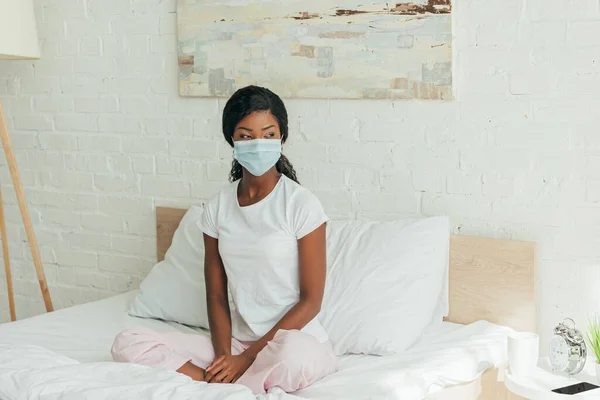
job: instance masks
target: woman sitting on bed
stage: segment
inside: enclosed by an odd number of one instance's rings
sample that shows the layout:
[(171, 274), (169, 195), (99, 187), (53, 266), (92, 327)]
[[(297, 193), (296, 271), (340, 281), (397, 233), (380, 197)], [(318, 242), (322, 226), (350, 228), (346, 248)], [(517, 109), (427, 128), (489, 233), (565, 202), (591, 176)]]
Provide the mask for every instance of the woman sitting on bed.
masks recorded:
[[(207, 204), (201, 225), (204, 234), (206, 287), (211, 339), (203, 335), (185, 334), (176, 332), (163, 334), (145, 330), (127, 330), (116, 337), (112, 350), (113, 357), (116, 361), (137, 363), (150, 366), (171, 368), (196, 380), (214, 383), (239, 383), (247, 386), (256, 394), (262, 394), (272, 387), (278, 387), (288, 392), (299, 390), (336, 371), (337, 362), (325, 331), (317, 319), (323, 296), (326, 271), (326, 244), (325, 225), (328, 219), (318, 199), (308, 190), (299, 185), (293, 167), (281, 151), (288, 136), (287, 112), (281, 99), (268, 89), (251, 86), (238, 90), (225, 105), (222, 122), (225, 139), (233, 148), (234, 159), (230, 177), (232, 182)], [(235, 307), (229, 310), (228, 287)]]

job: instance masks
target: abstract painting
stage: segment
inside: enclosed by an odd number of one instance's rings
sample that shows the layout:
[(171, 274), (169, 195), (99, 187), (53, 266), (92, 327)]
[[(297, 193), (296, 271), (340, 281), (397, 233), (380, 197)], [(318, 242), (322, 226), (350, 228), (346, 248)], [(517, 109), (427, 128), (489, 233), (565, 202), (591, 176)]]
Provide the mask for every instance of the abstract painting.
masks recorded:
[(228, 97), (237, 89), (252, 84), (268, 87), (284, 98), (378, 99), (415, 99), (452, 100), (452, 53), (451, 0), (418, 0), (402, 3), (377, 3), (349, 0), (179, 0), (177, 9), (178, 39), (179, 87), (181, 96)]

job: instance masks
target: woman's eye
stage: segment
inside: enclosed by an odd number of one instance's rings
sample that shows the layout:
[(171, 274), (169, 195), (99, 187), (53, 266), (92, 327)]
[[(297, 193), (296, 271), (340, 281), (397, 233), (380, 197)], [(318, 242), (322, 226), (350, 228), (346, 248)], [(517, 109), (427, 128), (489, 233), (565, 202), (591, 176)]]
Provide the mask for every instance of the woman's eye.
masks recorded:
[(274, 137), (275, 135), (275, 133), (269, 133), (265, 136), (268, 137)]

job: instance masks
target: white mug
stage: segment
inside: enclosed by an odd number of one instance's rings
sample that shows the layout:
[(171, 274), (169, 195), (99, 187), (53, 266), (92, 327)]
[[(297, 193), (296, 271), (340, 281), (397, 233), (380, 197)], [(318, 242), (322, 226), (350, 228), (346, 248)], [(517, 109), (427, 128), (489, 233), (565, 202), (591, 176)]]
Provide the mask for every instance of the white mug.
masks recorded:
[(527, 376), (531, 374), (537, 366), (539, 354), (539, 337), (536, 333), (520, 332), (516, 332), (509, 335), (507, 343), (508, 364), (511, 374), (515, 376)]

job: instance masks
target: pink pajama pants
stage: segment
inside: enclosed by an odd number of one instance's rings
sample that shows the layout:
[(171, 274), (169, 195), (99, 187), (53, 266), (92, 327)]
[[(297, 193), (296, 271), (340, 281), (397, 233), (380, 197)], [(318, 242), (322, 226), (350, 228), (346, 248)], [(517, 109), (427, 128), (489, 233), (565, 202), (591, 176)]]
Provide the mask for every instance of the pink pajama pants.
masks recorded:
[[(329, 343), (321, 343), (311, 335), (298, 331), (288, 331), (280, 330), (262, 351), (258, 353), (254, 362), (236, 383), (242, 384), (251, 389), (254, 394), (263, 394), (273, 387), (278, 387), (287, 392), (293, 392), (308, 386), (337, 370), (337, 359)], [(164, 367), (176, 370), (189, 361), (193, 364), (204, 369), (208, 367), (215, 357), (210, 337), (199, 334), (187, 334), (179, 332), (159, 333), (145, 329), (133, 329), (121, 332), (115, 339), (111, 350), (114, 361), (135, 363), (153, 367)], [(241, 354), (252, 343), (239, 341), (232, 337), (232, 355)]]

